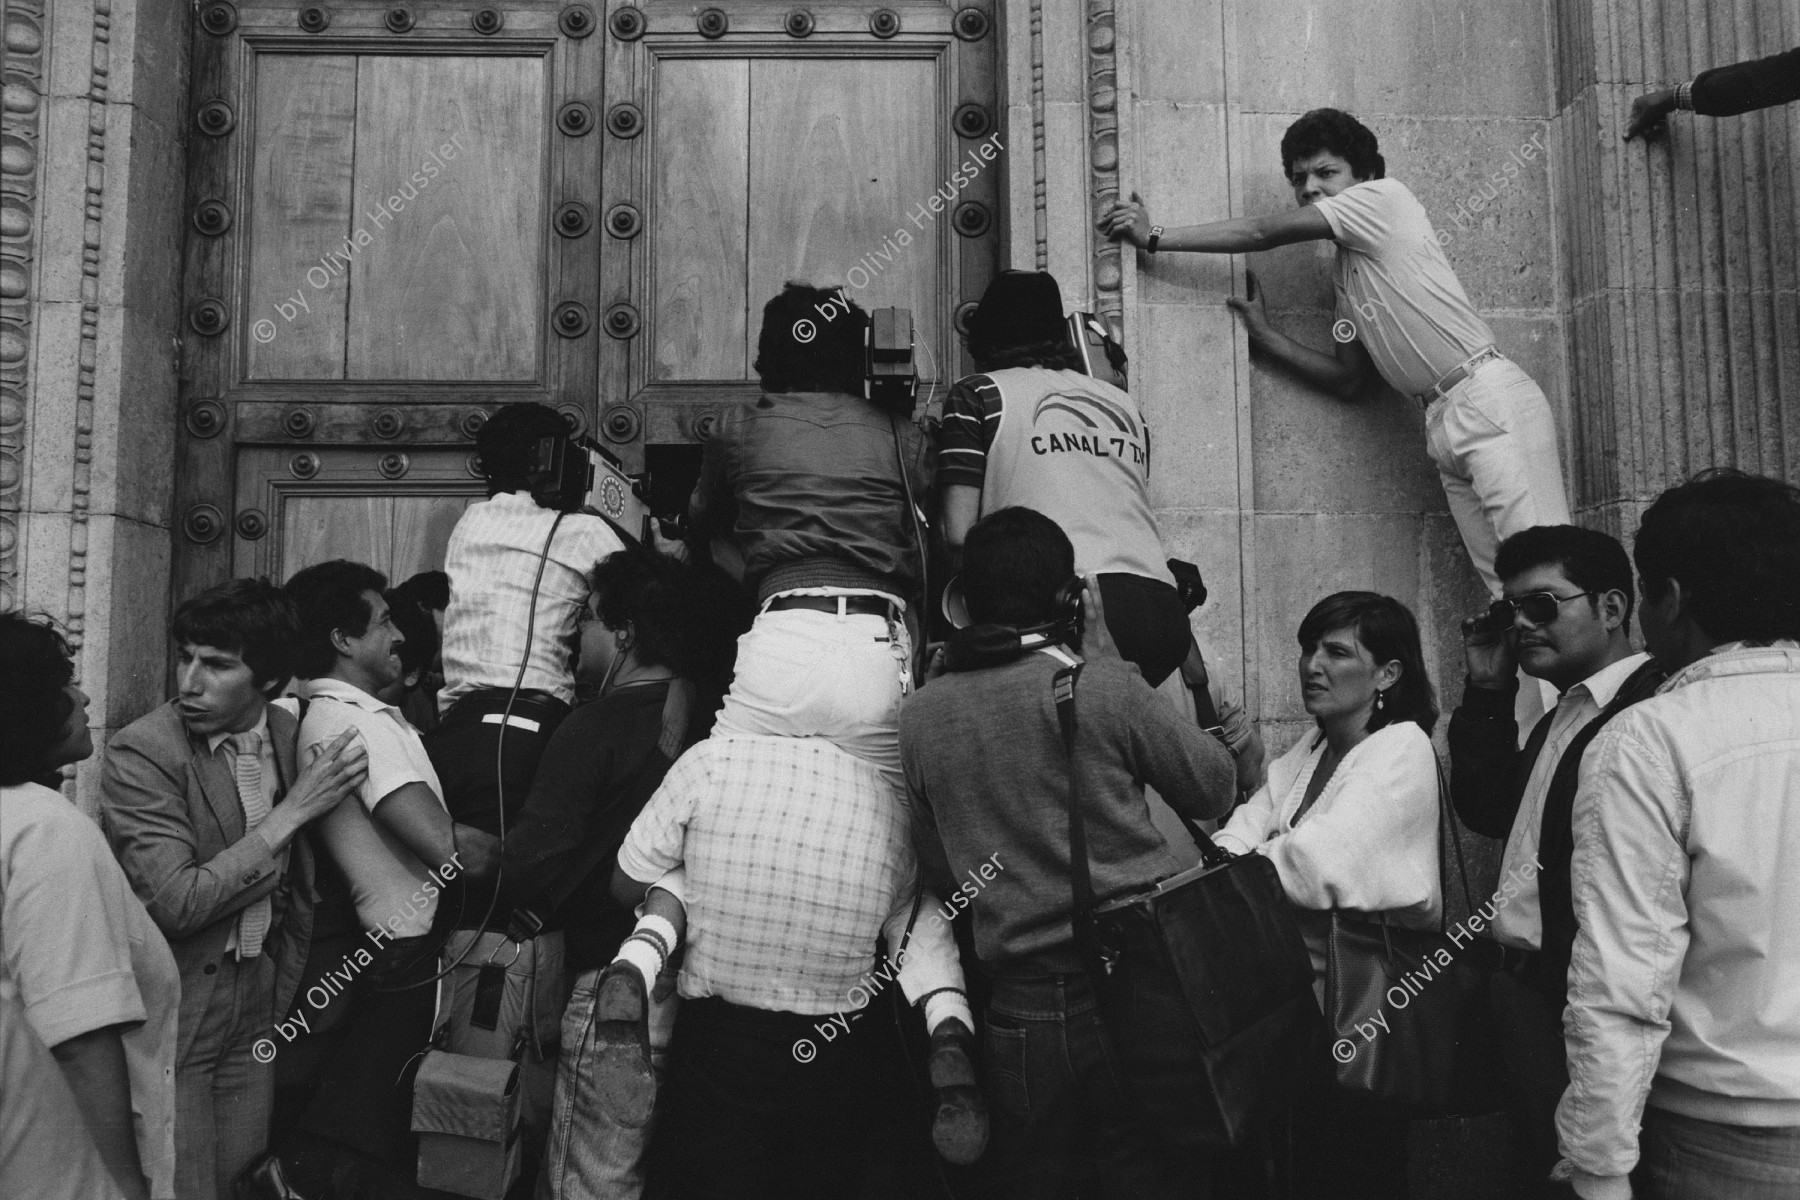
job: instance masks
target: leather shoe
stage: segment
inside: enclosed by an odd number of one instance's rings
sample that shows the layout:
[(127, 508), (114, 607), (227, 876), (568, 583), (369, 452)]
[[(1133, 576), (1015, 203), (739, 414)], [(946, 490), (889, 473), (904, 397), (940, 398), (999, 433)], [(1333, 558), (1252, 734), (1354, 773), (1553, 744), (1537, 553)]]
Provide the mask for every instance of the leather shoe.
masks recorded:
[(234, 1200), (312, 1200), (288, 1181), (281, 1159), (276, 1153), (269, 1151), (254, 1160), (238, 1175), (234, 1185)]
[(593, 1018), (596, 1058), (595, 1075), (599, 1100), (606, 1113), (622, 1125), (639, 1129), (650, 1120), (656, 1095), (656, 1083), (651, 1061), (648, 1028), (648, 1000), (641, 972), (632, 963), (615, 961), (603, 971), (598, 982)]
[(928, 1067), (930, 1082), (936, 1093), (937, 1106), (932, 1127), (932, 1140), (940, 1156), (954, 1165), (968, 1165), (978, 1160), (985, 1151), (989, 1133), (989, 1112), (974, 1067), (974, 1034), (959, 1018), (942, 1021), (931, 1034)]

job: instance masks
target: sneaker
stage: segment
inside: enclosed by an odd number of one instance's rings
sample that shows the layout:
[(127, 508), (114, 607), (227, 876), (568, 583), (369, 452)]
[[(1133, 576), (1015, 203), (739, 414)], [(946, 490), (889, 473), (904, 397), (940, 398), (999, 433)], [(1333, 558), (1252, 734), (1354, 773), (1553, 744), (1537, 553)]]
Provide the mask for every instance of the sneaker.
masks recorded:
[(937, 1107), (932, 1127), (933, 1143), (941, 1157), (952, 1164), (967, 1165), (976, 1162), (985, 1151), (989, 1132), (989, 1117), (986, 1102), (978, 1084), (974, 1064), (974, 1035), (960, 1019), (952, 1018), (941, 1023), (931, 1036), (928, 1069), (930, 1082), (936, 1093)]
[(615, 961), (602, 972), (597, 988), (593, 1018), (596, 1060), (595, 1073), (599, 1102), (610, 1117), (624, 1126), (638, 1128), (648, 1123), (655, 1103), (656, 1083), (651, 1063), (648, 1028), (648, 1000), (641, 972), (632, 963)]

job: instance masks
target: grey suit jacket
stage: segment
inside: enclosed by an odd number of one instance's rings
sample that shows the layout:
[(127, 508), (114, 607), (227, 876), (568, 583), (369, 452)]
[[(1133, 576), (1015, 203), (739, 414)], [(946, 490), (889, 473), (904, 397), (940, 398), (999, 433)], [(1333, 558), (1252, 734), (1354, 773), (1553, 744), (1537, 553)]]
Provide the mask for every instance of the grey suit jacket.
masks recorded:
[[(247, 832), (229, 751), (209, 752), (205, 739), (190, 735), (171, 700), (119, 732), (107, 744), (103, 770), (102, 823), (119, 862), (174, 953), (182, 980), (177, 1062), (186, 1061), (197, 1027), (210, 1006), (217, 973), (204, 969), (221, 958), (238, 912), (261, 897), (272, 896), (273, 920), (263, 948), (277, 970), (272, 1018), (282, 1017), (292, 1003), (309, 946), (314, 902), (314, 863), (307, 837), (297, 837), (290, 845), (287, 871), (261, 838)], [(277, 804), (296, 776), (297, 721), (283, 709), (268, 708), (268, 726), (278, 771)]]

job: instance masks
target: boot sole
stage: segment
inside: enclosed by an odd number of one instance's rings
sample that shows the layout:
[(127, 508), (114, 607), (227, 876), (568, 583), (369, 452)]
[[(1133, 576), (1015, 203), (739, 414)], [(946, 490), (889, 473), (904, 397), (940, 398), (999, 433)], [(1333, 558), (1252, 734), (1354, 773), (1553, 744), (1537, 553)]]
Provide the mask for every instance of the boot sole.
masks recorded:
[(595, 1077), (599, 1102), (607, 1115), (622, 1125), (638, 1128), (647, 1124), (652, 1114), (656, 1095), (656, 1083), (648, 1052), (648, 1035), (644, 993), (627, 978), (614, 977), (603, 980), (595, 1005), (594, 1034), (596, 1056)]

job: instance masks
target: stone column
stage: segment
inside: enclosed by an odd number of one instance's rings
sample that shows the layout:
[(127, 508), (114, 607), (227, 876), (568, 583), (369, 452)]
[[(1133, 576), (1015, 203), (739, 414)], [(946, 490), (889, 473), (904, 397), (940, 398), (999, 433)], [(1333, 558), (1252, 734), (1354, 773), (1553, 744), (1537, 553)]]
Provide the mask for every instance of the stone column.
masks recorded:
[(1726, 465), (1800, 481), (1800, 106), (1721, 119), (1676, 113), (1660, 138), (1622, 142), (1634, 96), (1690, 79), (1707, 67), (1761, 57), (1800, 45), (1800, 4), (1792, 0), (1568, 0), (1556, 6), (1555, 119), (1562, 162), (1562, 266), (1567, 308), (1565, 332), (1576, 406), (1573, 500), (1582, 520), (1628, 538), (1644, 505), (1660, 491), (1707, 466)]
[[(0, 590), (5, 604), (56, 619), (77, 651), (78, 682), (91, 697), (97, 740), (161, 701), (164, 683), (182, 212), (188, 6), (115, 0), (19, 0), (7, 5), (4, 173), (0, 300)], [(98, 757), (79, 769), (77, 797), (93, 811)]]

